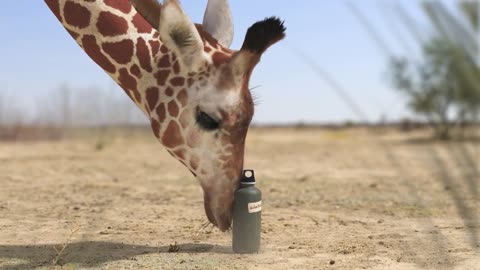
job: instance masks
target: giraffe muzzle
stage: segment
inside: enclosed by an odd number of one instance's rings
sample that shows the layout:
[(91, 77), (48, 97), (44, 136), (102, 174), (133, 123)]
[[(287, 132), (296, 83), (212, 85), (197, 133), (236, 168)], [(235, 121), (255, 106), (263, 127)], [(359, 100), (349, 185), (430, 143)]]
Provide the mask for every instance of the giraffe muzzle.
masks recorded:
[(222, 231), (226, 231), (230, 228), (232, 221), (233, 192), (228, 191), (222, 192), (210, 192), (204, 188), (204, 205), (206, 214), (208, 219), (213, 225), (217, 227)]

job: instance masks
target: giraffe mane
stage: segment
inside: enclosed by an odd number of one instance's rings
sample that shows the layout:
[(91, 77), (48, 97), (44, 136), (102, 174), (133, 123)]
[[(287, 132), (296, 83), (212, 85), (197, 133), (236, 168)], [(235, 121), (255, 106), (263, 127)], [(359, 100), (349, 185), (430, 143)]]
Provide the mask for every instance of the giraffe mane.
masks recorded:
[(144, 18), (154, 29), (159, 29), (159, 20), (162, 7), (162, 5), (156, 0), (129, 0), (129, 1), (132, 5)]

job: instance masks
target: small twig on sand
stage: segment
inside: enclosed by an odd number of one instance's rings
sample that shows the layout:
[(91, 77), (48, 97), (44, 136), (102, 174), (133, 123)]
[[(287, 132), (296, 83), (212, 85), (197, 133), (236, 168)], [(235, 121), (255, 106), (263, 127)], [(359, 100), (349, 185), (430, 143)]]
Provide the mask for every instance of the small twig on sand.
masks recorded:
[(61, 246), (60, 249), (56, 249), (58, 248), (54, 246), (53, 249), (55, 250), (56, 254), (54, 258), (52, 260), (52, 264), (53, 266), (57, 265), (66, 248), (67, 248), (71, 241), (74, 235), (80, 228), (77, 226), (73, 229), (72, 229), (70, 234), (66, 240)]
[(171, 253), (175, 253), (179, 251), (180, 249), (180, 245), (179, 247), (176, 241), (173, 245), (171, 243), (169, 246), (168, 252)]
[(306, 216), (309, 218), (314, 222), (317, 227), (319, 224), (320, 224), (318, 220), (317, 221), (314, 217), (310, 216)]
[(208, 229), (211, 226), (213, 229), (213, 224), (208, 221), (205, 222), (196, 230), (195, 235), (197, 238), (200, 234), (200, 232), (201, 232)]

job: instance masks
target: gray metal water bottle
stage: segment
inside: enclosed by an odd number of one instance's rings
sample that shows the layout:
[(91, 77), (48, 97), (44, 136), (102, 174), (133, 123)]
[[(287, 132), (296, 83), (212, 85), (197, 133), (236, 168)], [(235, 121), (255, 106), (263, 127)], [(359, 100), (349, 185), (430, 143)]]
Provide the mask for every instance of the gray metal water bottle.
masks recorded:
[(253, 170), (244, 170), (243, 173), (239, 189), (235, 192), (233, 212), (233, 239), (232, 244), (234, 252), (243, 254), (254, 253), (258, 253), (260, 248), (261, 230), (261, 208), (262, 204), (261, 191), (255, 187), (255, 178)]

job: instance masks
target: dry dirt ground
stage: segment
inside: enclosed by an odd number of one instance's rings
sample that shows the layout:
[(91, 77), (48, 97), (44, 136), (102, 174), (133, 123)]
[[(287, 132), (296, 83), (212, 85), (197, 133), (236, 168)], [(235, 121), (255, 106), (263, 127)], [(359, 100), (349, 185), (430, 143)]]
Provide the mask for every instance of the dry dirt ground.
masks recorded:
[(55, 142), (0, 143), (0, 269), (283, 269), (480, 269), (479, 239), (480, 235), (479, 210), (479, 143), (439, 143), (421, 139), (426, 134), (402, 134), (392, 130), (376, 134), (373, 130), (275, 129), (255, 129), (249, 133), (245, 167), (256, 169), (258, 184), (264, 195), (262, 249), (258, 255), (238, 255), (231, 252), (231, 235), (203, 225), (205, 221), (201, 192), (196, 180), (155, 141), (151, 135), (143, 132), (126, 136), (105, 135), (99, 143), (95, 136)]

